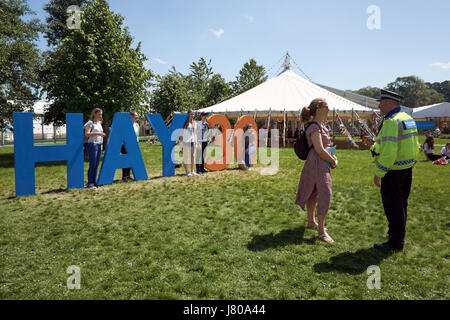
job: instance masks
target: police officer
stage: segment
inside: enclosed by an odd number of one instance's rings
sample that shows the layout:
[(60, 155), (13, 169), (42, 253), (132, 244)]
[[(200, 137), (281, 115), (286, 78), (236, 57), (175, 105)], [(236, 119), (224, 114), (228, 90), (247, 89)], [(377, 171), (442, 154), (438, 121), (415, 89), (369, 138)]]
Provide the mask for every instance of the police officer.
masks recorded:
[(419, 152), (418, 131), (415, 121), (401, 109), (400, 104), (404, 97), (399, 94), (385, 90), (381, 90), (380, 104), (379, 107), (384, 117), (383, 121), (379, 128), (375, 143), (371, 149), (375, 164), (375, 169), (374, 184), (381, 188), (381, 193), (385, 214), (389, 223), (389, 240), (385, 243), (375, 243), (373, 248), (382, 249), (395, 250), (399, 251), (403, 250), (406, 230), (407, 212), (408, 199), (410, 192), (413, 176), (412, 169), (416, 163)]

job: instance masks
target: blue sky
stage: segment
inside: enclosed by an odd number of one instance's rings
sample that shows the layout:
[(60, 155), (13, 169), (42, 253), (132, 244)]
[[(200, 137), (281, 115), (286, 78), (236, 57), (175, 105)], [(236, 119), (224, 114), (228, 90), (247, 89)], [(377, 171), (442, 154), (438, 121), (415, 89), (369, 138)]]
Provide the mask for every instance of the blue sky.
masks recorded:
[[(174, 65), (181, 73), (187, 73), (191, 63), (202, 57), (212, 60), (213, 70), (223, 75), (227, 81), (234, 80), (243, 64), (251, 58), (264, 65), (270, 76), (274, 75), (281, 65), (281, 59), (287, 51), (306, 74), (315, 82), (342, 89), (357, 89), (367, 86), (383, 87), (398, 76), (416, 75), (428, 82), (450, 80), (450, 20), (448, 16), (450, 9), (450, 1), (442, 0), (398, 0), (394, 1), (376, 0), (321, 0), (311, 1), (289, 0), (164, 0), (109, 0), (111, 9), (125, 17), (125, 22), (136, 41), (142, 42), (143, 53), (150, 59), (148, 65), (156, 74), (164, 74)], [(367, 13), (367, 8), (375, 4), (380, 10), (380, 29), (369, 30), (366, 22), (373, 15)], [(40, 19), (45, 20), (44, 4), (49, 0), (29, 0), (30, 5)], [(41, 40), (40, 47), (46, 49), (46, 40)], [(298, 69), (293, 70), (302, 75)]]

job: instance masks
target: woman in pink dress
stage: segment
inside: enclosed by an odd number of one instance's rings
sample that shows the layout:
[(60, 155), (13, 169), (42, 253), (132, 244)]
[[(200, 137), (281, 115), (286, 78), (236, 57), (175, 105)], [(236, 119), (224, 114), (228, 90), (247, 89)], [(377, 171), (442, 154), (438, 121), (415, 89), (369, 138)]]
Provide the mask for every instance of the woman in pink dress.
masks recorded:
[[(328, 105), (325, 99), (314, 99), (308, 107), (303, 108), (301, 115), (301, 119), (310, 119), (306, 133), (308, 144), (311, 148), (301, 174), (295, 203), (305, 210), (305, 204), (308, 209), (308, 227), (318, 227), (320, 240), (330, 243), (335, 242), (328, 234), (325, 228), (325, 217), (327, 213), (331, 199), (332, 191), (331, 174), (326, 162), (330, 163), (332, 169), (336, 168), (338, 164), (337, 158), (325, 150), (331, 146), (330, 137), (327, 128), (322, 124), (327, 117), (328, 113)], [(318, 225), (315, 221), (314, 216), (316, 206), (317, 204)]]

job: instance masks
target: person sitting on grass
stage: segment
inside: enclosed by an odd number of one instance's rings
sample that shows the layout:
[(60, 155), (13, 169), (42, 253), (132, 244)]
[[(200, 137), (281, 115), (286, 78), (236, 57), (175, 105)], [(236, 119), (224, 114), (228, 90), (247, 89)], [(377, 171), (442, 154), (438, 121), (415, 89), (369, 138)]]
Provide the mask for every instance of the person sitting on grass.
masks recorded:
[(424, 153), (427, 159), (431, 161), (434, 161), (439, 159), (443, 156), (435, 154), (434, 153), (434, 139), (432, 136), (428, 136), (425, 141), (424, 146), (423, 144)]
[(447, 159), (445, 160), (450, 160), (450, 142), (448, 142), (441, 150), (441, 155)]

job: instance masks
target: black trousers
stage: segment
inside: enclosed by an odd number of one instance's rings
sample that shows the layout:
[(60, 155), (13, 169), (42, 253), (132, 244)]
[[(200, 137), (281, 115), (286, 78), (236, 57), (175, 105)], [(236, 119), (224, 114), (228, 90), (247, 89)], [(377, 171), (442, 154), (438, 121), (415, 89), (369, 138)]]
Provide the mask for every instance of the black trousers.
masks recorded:
[[(127, 178), (131, 177), (131, 168), (123, 168), (122, 171), (122, 178)], [(125, 146), (125, 144), (123, 144), (121, 148), (121, 153), (123, 154), (127, 154)]]
[(406, 230), (407, 214), (408, 198), (410, 193), (412, 181), (412, 168), (402, 170), (390, 170), (381, 180), (381, 195), (386, 217), (389, 223), (389, 242), (394, 248), (403, 249)]
[(433, 154), (427, 154), (427, 156), (428, 160), (433, 161), (440, 159), (442, 156), (443, 155)]
[[(202, 145), (201, 150), (201, 155), (198, 155), (196, 161), (196, 169), (197, 173), (200, 173), (205, 171), (204, 165), (205, 161), (205, 150), (208, 144), (208, 142), (201, 142)], [(196, 151), (199, 152), (200, 150)]]

